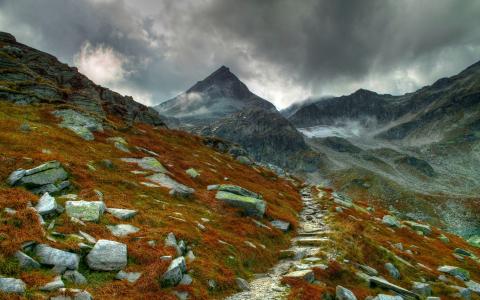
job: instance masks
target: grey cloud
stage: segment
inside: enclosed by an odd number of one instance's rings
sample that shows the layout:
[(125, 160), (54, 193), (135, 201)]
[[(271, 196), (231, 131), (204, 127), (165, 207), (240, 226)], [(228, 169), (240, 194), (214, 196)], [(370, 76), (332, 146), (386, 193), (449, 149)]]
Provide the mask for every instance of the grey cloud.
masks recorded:
[(230, 66), (231, 70), (253, 87), (269, 87), (259, 90), (261, 96), (273, 101), (280, 106), (308, 97), (329, 94), (346, 94), (363, 87), (383, 92), (400, 93), (407, 92), (429, 83), (442, 76), (451, 75), (480, 59), (480, 2), (473, 0), (458, 1), (452, 0), (397, 1), (393, 0), (336, 1), (320, 0), (289, 1), (285, 0), (219, 0), (163, 1), (145, 0), (131, 1), (85, 0), (10, 1), (0, 0), (0, 30), (11, 31), (22, 41), (54, 54), (70, 63), (85, 41), (109, 46), (131, 59), (132, 73), (124, 84), (152, 94), (157, 102), (173, 97), (207, 75), (221, 65)]

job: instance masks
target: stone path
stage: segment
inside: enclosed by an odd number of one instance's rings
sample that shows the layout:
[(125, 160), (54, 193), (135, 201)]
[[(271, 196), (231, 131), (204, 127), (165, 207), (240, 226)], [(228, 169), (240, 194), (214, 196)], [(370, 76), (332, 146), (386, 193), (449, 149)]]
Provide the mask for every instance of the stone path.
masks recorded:
[(319, 246), (330, 241), (324, 235), (329, 231), (323, 222), (324, 213), (320, 208), (319, 204), (314, 201), (310, 191), (312, 187), (307, 187), (301, 191), (304, 207), (300, 215), (300, 220), (298, 234), (292, 241), (292, 246), (287, 250), (296, 254), (291, 258), (283, 259), (266, 274), (259, 274), (254, 280), (250, 282), (250, 291), (246, 291), (238, 293), (227, 298), (229, 300), (271, 300), (286, 299), (288, 295), (288, 287), (281, 284), (282, 276), (291, 271), (311, 269), (313, 266), (322, 267), (323, 265), (317, 264), (317, 260), (314, 256), (319, 250)]

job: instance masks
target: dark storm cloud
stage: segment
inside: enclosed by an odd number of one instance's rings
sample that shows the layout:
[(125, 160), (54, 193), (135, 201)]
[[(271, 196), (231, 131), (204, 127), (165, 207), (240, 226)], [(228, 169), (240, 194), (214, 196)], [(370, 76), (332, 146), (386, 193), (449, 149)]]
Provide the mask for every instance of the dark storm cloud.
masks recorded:
[(19, 40), (54, 54), (72, 64), (87, 40), (93, 48), (89, 55), (109, 55), (114, 57), (113, 62), (121, 63), (120, 78), (107, 84), (112, 87), (145, 97), (144, 101), (160, 102), (175, 95), (223, 64), (228, 66), (257, 93), (281, 106), (311, 96), (326, 94), (346, 94), (362, 87), (382, 92), (399, 93), (411, 91), (442, 76), (452, 75), (480, 58), (480, 2), (447, 0), (403, 1), (385, 0), (344, 1), (228, 0), (162, 1), (146, 0), (128, 1), (94, 0), (85, 1), (61, 0), (36, 1), (32, 0), (13, 1), (0, 0), (0, 30), (12, 31)]

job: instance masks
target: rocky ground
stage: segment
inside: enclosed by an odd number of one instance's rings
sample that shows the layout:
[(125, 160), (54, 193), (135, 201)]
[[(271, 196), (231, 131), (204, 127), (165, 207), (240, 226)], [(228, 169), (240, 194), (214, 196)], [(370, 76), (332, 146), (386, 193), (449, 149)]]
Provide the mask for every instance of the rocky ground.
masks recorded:
[(317, 263), (321, 259), (311, 256), (319, 251), (318, 245), (328, 242), (328, 238), (323, 235), (328, 230), (323, 221), (323, 214), (321, 209), (311, 196), (311, 187), (307, 187), (301, 191), (304, 207), (300, 214), (300, 218), (298, 236), (292, 240), (292, 246), (286, 250), (282, 250), (280, 256), (285, 257), (266, 274), (257, 274), (246, 288), (246, 291), (236, 294), (227, 298), (228, 300), (267, 299), (265, 300), (286, 299), (289, 293), (289, 289), (282, 282), (283, 277), (294, 278), (298, 277), (307, 278), (312, 281), (314, 276), (311, 268), (316, 267), (324, 268), (328, 267)]

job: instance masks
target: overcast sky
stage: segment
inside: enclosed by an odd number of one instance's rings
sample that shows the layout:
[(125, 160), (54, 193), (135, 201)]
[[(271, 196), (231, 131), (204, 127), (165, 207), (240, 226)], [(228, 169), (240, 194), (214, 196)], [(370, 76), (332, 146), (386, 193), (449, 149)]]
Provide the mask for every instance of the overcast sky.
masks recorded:
[(453, 75), (480, 59), (480, 1), (472, 0), (365, 0), (361, 1), (283, 0), (137, 0), (133, 1), (97, 0), (0, 0), (0, 30), (13, 33), (19, 41), (55, 55), (61, 60), (77, 67), (95, 82), (124, 94), (132, 95), (138, 101), (147, 104), (156, 104), (175, 96), (223, 65), (227, 66), (257, 94), (271, 101), (279, 108), (308, 97), (349, 94), (361, 87), (383, 93), (398, 94), (412, 91), (441, 77)]

